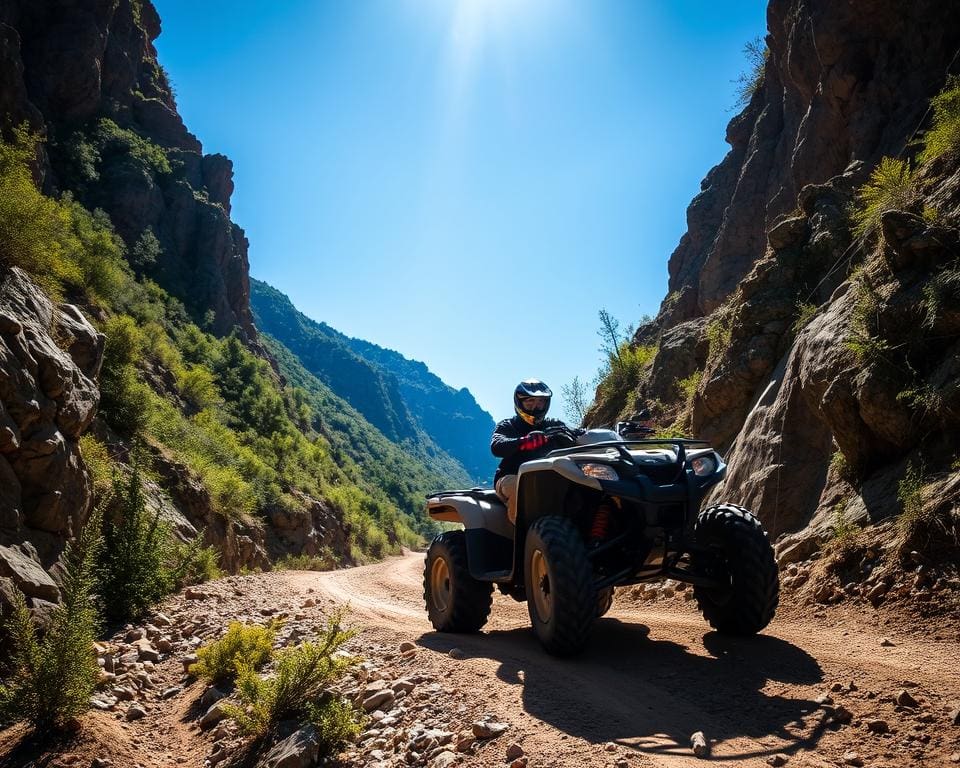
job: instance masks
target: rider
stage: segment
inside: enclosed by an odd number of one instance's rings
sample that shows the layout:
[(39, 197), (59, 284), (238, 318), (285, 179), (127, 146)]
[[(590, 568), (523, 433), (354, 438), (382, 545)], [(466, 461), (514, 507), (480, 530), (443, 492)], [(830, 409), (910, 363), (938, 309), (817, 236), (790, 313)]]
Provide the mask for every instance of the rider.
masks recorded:
[[(527, 461), (540, 458), (557, 446), (550, 443), (570, 444), (572, 435), (576, 435), (578, 430), (570, 430), (561, 420), (545, 418), (553, 395), (548, 386), (540, 380), (529, 379), (518, 383), (514, 393), (514, 406), (516, 416), (498, 422), (492, 436), (491, 452), (502, 460), (494, 476), (495, 492), (507, 506), (511, 522), (515, 522), (515, 510), (511, 510), (510, 499), (516, 494), (517, 476), (520, 465)], [(547, 431), (555, 433), (548, 436)]]

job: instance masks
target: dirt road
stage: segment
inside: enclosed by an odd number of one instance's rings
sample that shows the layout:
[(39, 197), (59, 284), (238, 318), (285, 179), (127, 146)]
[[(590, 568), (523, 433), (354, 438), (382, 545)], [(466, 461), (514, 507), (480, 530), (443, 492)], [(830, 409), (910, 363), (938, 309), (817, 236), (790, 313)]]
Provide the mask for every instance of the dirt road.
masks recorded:
[[(526, 606), (497, 593), (489, 623), (480, 635), (445, 635), (434, 632), (426, 619), (422, 598), (422, 555), (411, 554), (375, 565), (329, 573), (289, 573), (294, 590), (314, 589), (334, 602), (348, 603), (354, 623), (364, 627), (359, 641), (387, 646), (409, 639), (421, 647), (416, 663), (425, 671), (446, 676), (448, 690), (459, 690), (480, 710), (512, 724), (511, 738), (521, 743), (533, 766), (609, 766), (625, 758), (630, 766), (703, 766), (690, 750), (690, 734), (702, 730), (712, 747), (711, 762), (740, 766), (779, 764), (778, 754), (787, 756), (789, 766), (831, 766), (858, 763), (866, 766), (951, 765), (960, 760), (960, 727), (952, 725), (950, 713), (960, 699), (960, 646), (955, 625), (928, 637), (855, 606), (824, 611), (786, 607), (762, 635), (747, 639), (729, 639), (712, 632), (689, 601), (669, 600), (640, 605), (619, 597), (609, 615), (597, 622), (590, 647), (577, 659), (554, 659), (543, 652), (529, 628)], [(919, 705), (900, 707), (894, 699), (904, 689)], [(465, 758), (465, 765), (489, 765), (490, 754)], [(467, 658), (454, 661), (446, 652), (457, 647)], [(843, 718), (842, 706), (853, 716), (847, 725), (835, 721)]]

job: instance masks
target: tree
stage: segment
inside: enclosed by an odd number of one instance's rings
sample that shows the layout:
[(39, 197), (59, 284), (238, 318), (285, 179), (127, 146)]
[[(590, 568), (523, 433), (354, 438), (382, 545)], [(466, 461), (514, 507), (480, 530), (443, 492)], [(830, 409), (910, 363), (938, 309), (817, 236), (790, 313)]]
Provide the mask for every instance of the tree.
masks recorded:
[(576, 421), (578, 425), (582, 425), (586, 412), (589, 408), (590, 402), (588, 398), (587, 387), (585, 383), (575, 376), (572, 382), (561, 387), (561, 395), (564, 401), (565, 411), (569, 418)]

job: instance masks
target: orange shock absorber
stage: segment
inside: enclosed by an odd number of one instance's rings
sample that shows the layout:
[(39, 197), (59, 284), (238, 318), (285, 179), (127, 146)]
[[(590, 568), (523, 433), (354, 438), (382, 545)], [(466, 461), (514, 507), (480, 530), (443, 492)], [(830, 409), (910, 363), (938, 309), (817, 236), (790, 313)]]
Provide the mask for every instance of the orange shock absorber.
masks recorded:
[(599, 541), (605, 538), (608, 532), (611, 512), (611, 508), (606, 504), (602, 504), (595, 510), (592, 523), (590, 538), (595, 541)]

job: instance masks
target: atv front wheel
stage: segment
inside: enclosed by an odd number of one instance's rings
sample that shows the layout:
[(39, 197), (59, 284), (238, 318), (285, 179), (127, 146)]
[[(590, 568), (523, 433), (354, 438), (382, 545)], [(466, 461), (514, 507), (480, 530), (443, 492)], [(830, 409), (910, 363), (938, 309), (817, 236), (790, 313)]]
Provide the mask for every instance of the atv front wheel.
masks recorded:
[(434, 628), (440, 632), (470, 633), (477, 632), (486, 622), (491, 608), (493, 587), (491, 583), (477, 581), (469, 575), (465, 536), (464, 531), (449, 531), (435, 537), (427, 552), (424, 573), (424, 598), (429, 618)]
[(691, 554), (692, 566), (697, 573), (724, 583), (719, 587), (694, 586), (694, 596), (704, 617), (714, 629), (724, 634), (745, 635), (759, 633), (772, 619), (778, 604), (779, 588), (778, 571), (772, 547), (758, 519), (747, 509), (731, 504), (722, 504), (706, 508), (699, 516), (693, 529), (698, 550)]
[(598, 598), (585, 546), (578, 530), (569, 519), (556, 516), (540, 517), (531, 527), (526, 537), (524, 564), (528, 609), (533, 629), (546, 650), (554, 655), (569, 655), (580, 651), (586, 643), (591, 626), (597, 614)]

